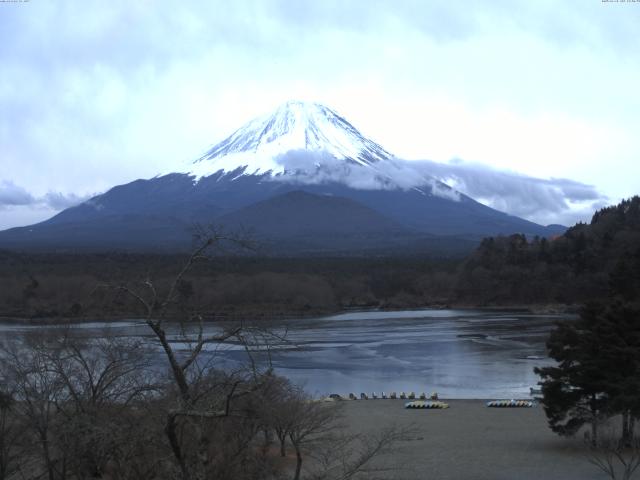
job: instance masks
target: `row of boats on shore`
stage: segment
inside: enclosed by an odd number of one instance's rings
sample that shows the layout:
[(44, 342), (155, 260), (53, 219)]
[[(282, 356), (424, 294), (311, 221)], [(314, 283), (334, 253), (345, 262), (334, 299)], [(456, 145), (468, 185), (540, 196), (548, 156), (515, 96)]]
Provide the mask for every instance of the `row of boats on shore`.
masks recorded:
[[(327, 397), (328, 401), (350, 400), (389, 399), (395, 399), (412, 400), (409, 402), (405, 403), (405, 408), (412, 409), (444, 409), (449, 408), (449, 404), (439, 401), (437, 392), (433, 392), (429, 397), (423, 392), (418, 396), (413, 392), (406, 393), (402, 391), (399, 395), (395, 392), (391, 392), (388, 396), (384, 391), (378, 396), (374, 391), (370, 396), (365, 393), (361, 393), (359, 398), (353, 393), (349, 393), (348, 397), (344, 397), (339, 394), (332, 394)], [(536, 402), (529, 400), (521, 400), (512, 399), (508, 400), (493, 400), (486, 403), (486, 407), (499, 408), (530, 408), (535, 406)]]
[[(417, 399), (424, 400), (438, 400), (438, 395), (436, 391), (427, 396), (424, 392), (418, 396), (413, 392), (406, 393), (401, 391), (400, 395), (393, 391), (389, 394), (382, 392), (379, 396), (376, 392), (372, 392), (370, 396), (366, 393), (360, 393), (359, 399), (363, 400), (376, 399), (406, 399), (413, 400)], [(339, 400), (356, 400), (359, 398), (353, 393), (349, 393), (346, 398), (338, 394), (334, 393), (329, 395), (328, 399)]]
[[(531, 408), (535, 406), (535, 402), (528, 400), (518, 400), (513, 399), (509, 400), (495, 400), (487, 402), (486, 406), (494, 408)], [(447, 403), (439, 401), (428, 401), (418, 400), (405, 403), (405, 408), (410, 409), (445, 409), (450, 407)]]

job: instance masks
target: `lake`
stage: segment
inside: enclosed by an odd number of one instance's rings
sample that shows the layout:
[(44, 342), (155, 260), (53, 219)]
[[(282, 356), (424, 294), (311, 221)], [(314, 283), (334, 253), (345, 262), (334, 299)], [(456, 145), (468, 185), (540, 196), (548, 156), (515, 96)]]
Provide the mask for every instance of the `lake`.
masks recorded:
[[(532, 368), (553, 364), (546, 355), (545, 341), (555, 321), (570, 317), (559, 315), (537, 315), (515, 311), (465, 310), (417, 310), (388, 312), (355, 312), (325, 317), (269, 322), (269, 328), (278, 333), (286, 332), (287, 343), (277, 346), (271, 352), (271, 360), (276, 372), (304, 385), (307, 391), (316, 395), (382, 392), (437, 392), (441, 398), (529, 398), (529, 387), (536, 386), (538, 379)], [(151, 338), (148, 327), (134, 320), (104, 323), (97, 322), (73, 326), (79, 334), (90, 336), (103, 335), (106, 328), (117, 335)], [(215, 355), (221, 364), (232, 365), (245, 359), (245, 353), (239, 345), (231, 344), (221, 348), (210, 347), (206, 355)], [(25, 331), (55, 327), (29, 327), (13, 324), (0, 324), (0, 336), (8, 338)], [(176, 325), (170, 328), (178, 347)], [(213, 332), (219, 327), (208, 324), (207, 331)]]

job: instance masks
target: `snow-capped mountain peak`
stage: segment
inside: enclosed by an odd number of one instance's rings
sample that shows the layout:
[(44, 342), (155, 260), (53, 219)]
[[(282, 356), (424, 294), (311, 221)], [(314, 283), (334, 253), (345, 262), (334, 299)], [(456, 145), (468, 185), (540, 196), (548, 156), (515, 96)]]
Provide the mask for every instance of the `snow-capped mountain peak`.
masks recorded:
[(193, 164), (191, 173), (199, 177), (207, 176), (219, 170), (232, 171), (245, 166), (245, 174), (254, 174), (270, 172), (274, 174), (282, 173), (287, 169), (279, 159), (288, 152), (297, 151), (313, 152), (310, 158), (319, 158), (318, 155), (328, 155), (335, 159), (362, 166), (369, 166), (393, 158), (391, 154), (378, 144), (362, 135), (355, 127), (333, 110), (321, 104), (301, 101), (289, 101), (277, 108), (273, 113), (252, 120), (237, 130), (227, 138), (214, 146)]

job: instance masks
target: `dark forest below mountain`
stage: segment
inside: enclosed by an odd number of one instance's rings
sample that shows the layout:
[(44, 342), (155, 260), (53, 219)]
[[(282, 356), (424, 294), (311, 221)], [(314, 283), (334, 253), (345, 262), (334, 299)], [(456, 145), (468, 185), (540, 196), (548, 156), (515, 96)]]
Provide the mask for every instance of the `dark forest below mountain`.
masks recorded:
[[(571, 305), (606, 297), (612, 293), (633, 301), (640, 295), (640, 196), (596, 212), (590, 224), (578, 224), (559, 237), (549, 239), (536, 237), (529, 240), (522, 235), (486, 238), (470, 256), (464, 259), (409, 256), (272, 258), (256, 256), (215, 257), (197, 265), (180, 287), (185, 305), (197, 305), (212, 316), (236, 316), (265, 317), (324, 313), (353, 308), (395, 308), (400, 309), (448, 305), (498, 306), (563, 304)], [(183, 260), (183, 256), (116, 253), (94, 254), (30, 254), (0, 251), (0, 316), (12, 318), (72, 318), (76, 320), (127, 316), (133, 309), (133, 303), (96, 288), (98, 284), (140, 281), (150, 276), (158, 284), (171, 281)]]

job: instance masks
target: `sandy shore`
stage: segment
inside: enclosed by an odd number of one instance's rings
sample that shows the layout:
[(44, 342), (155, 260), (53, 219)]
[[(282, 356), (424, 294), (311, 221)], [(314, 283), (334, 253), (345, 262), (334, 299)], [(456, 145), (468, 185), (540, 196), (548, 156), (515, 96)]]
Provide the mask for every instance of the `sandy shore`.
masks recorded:
[(393, 425), (414, 427), (415, 431), (407, 440), (400, 442), (392, 454), (380, 459), (386, 465), (394, 465), (399, 469), (390, 475), (386, 473), (383, 478), (451, 480), (480, 479), (556, 480), (577, 479), (586, 480), (607, 478), (587, 461), (581, 439), (564, 439), (551, 432), (547, 425), (543, 409), (539, 406), (532, 408), (487, 408), (482, 400), (445, 400), (451, 407), (445, 410), (405, 410), (403, 400), (358, 400), (343, 402), (344, 423), (352, 432), (368, 432)]

